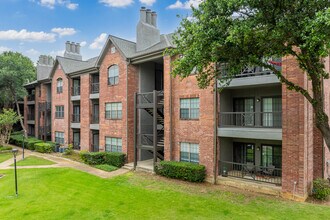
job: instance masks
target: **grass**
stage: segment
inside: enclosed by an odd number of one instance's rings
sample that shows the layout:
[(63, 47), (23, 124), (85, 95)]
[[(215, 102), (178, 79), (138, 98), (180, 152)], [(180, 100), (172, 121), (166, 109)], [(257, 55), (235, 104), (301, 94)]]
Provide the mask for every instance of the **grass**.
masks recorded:
[(13, 155), (10, 151), (9, 153), (0, 153), (0, 163), (1, 163), (13, 157)]
[[(27, 157), (23, 160), (21, 160), (17, 162), (17, 166), (26, 166), (43, 165), (52, 165), (56, 163), (51, 161), (50, 161), (46, 159), (34, 156), (29, 156)], [(14, 164), (10, 165), (13, 166), (14, 166)]]
[(298, 203), (262, 196), (255, 196), (233, 192), (229, 192), (218, 186), (216, 187), (209, 184), (192, 184), (169, 180), (151, 175), (130, 173), (109, 179), (104, 179), (85, 173), (67, 168), (49, 168), (47, 169), (24, 169), (18, 170), (18, 184), (19, 196), (15, 198), (13, 184), (14, 174), (13, 170), (1, 170), (0, 173), (5, 174), (0, 180), (1, 189), (0, 194), (1, 220), (22, 219), (140, 219), (329, 219), (330, 207), (305, 203)]
[(62, 154), (61, 155), (62, 157), (75, 161), (80, 162), (84, 163), (83, 162), (80, 156), (80, 153), (78, 152), (73, 151), (72, 153), (68, 155)]
[(113, 171), (117, 170), (118, 168), (114, 166), (106, 164), (102, 164), (100, 165), (96, 165), (94, 166), (95, 168), (110, 172)]

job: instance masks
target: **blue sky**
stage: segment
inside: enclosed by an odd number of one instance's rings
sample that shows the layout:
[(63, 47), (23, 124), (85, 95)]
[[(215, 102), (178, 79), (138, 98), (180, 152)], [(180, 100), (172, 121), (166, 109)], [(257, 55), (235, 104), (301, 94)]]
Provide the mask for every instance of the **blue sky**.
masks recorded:
[(29, 57), (36, 62), (40, 54), (48, 54), (54, 56), (59, 55), (63, 55), (64, 45), (67, 40), (81, 43), (83, 59), (87, 59), (98, 55), (108, 34), (135, 41), (135, 31), (137, 22), (139, 18), (139, 10), (141, 6), (145, 6), (158, 13), (158, 27), (162, 33), (170, 33), (176, 30), (181, 20), (177, 15), (184, 16), (188, 16), (191, 11), (190, 5), (197, 6), (200, 0), (0, 0), (0, 53), (7, 50), (18, 51)]

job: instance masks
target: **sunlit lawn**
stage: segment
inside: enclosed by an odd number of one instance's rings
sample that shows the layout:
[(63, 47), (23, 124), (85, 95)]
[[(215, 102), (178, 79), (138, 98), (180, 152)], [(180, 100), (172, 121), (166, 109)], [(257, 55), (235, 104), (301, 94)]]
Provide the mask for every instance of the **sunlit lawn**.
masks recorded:
[[(34, 156), (29, 156), (27, 157), (23, 160), (21, 160), (17, 162), (17, 166), (26, 166), (43, 165), (50, 165), (55, 164), (55, 163), (46, 159)], [(15, 164), (10, 165), (12, 166)]]
[(13, 154), (9, 152), (10, 153), (0, 153), (0, 163), (1, 163), (13, 157)]
[(18, 219), (75, 219), (79, 220), (84, 219), (319, 219), (329, 219), (330, 213), (330, 207), (286, 201), (280, 199), (262, 196), (252, 196), (248, 194), (244, 194), (225, 191), (222, 187), (217, 187), (207, 184), (190, 184), (177, 181), (173, 181), (151, 175), (130, 173), (110, 179), (104, 179), (82, 172), (67, 168), (49, 168), (45, 169), (18, 169), (19, 197), (14, 197), (14, 183), (13, 170), (0, 170), (5, 176), (0, 179), (0, 219), (7, 219), (11, 220)]

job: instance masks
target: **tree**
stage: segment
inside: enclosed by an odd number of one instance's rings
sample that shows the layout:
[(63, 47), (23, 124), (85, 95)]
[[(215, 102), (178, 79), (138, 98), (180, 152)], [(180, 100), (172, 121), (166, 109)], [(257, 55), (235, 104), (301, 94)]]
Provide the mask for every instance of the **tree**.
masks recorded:
[[(330, 0), (293, 0), (289, 1), (277, 0), (204, 0), (197, 9), (193, 8), (192, 17), (183, 19), (174, 39), (176, 47), (168, 51), (169, 55), (182, 55), (180, 59), (173, 61), (173, 76), (187, 77), (196, 68), (198, 72), (197, 78), (199, 86), (205, 89), (215, 78), (220, 80), (223, 84), (228, 84), (233, 77), (241, 72), (244, 67), (251, 66), (258, 66), (270, 69), (289, 90), (293, 90), (302, 94), (312, 105), (315, 115), (315, 124), (322, 134), (327, 146), (330, 151), (330, 134), (329, 119), (324, 109), (324, 105), (322, 88), (323, 80), (329, 78), (329, 73), (325, 72), (324, 58), (329, 56), (330, 46)], [(307, 90), (301, 86), (289, 81), (278, 68), (266, 61), (272, 57), (284, 57), (291, 56), (295, 58), (300, 68), (307, 76), (312, 85), (312, 91)], [(212, 63), (223, 64), (221, 68), (209, 68)], [(226, 72), (226, 77), (218, 77)]]
[(21, 125), (24, 131), (25, 137), (27, 134), (23, 121), (18, 104), (18, 100), (25, 97), (27, 93), (23, 85), (29, 82), (34, 80), (36, 76), (35, 72), (35, 68), (31, 60), (27, 57), (26, 57), (19, 53), (15, 52), (5, 52), (0, 55), (0, 94), (8, 94), (9, 97), (3, 99), (6, 100), (13, 100), (16, 106)]
[(3, 109), (3, 111), (0, 115), (0, 146), (3, 146), (4, 144), (8, 144), (12, 129), (13, 126), (16, 122), (20, 120), (20, 118), (17, 114), (13, 109)]

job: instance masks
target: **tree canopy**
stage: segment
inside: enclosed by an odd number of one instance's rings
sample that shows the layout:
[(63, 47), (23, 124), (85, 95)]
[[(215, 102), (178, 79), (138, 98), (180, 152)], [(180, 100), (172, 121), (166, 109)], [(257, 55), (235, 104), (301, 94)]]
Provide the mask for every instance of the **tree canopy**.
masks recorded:
[[(171, 55), (182, 55), (180, 59), (174, 60), (172, 72), (174, 76), (187, 77), (195, 68), (199, 71), (197, 77), (200, 88), (205, 88), (216, 78), (222, 81), (222, 85), (228, 84), (233, 77), (240, 73), (242, 69), (248, 66), (259, 66), (272, 70), (282, 83), (286, 84), (287, 88), (299, 92), (312, 104), (316, 117), (316, 124), (323, 136), (330, 150), (330, 136), (329, 119), (323, 108), (322, 80), (329, 78), (329, 73), (324, 70), (324, 58), (329, 56), (330, 46), (330, 0), (293, 0), (289, 1), (277, 0), (205, 0), (197, 8), (193, 8), (192, 17), (183, 19), (174, 40), (176, 47), (167, 52)], [(306, 73), (308, 78), (312, 83), (312, 93), (301, 86), (289, 81), (280, 71), (267, 61), (270, 57), (284, 57), (292, 56), (296, 59), (300, 69)], [(219, 68), (210, 68), (210, 64), (226, 64)], [(227, 77), (218, 77), (225, 72)]]

